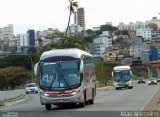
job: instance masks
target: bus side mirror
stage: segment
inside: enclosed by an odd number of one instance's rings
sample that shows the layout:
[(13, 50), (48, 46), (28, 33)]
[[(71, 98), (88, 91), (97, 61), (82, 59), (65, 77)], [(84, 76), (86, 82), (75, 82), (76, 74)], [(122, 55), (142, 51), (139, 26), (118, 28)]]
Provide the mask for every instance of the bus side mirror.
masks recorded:
[(112, 78), (113, 76), (113, 71), (112, 73)]
[(34, 67), (34, 75), (37, 76), (38, 74), (39, 67), (39, 63), (36, 63)]
[(83, 73), (84, 68), (83, 61), (81, 61), (80, 66), (80, 73)]

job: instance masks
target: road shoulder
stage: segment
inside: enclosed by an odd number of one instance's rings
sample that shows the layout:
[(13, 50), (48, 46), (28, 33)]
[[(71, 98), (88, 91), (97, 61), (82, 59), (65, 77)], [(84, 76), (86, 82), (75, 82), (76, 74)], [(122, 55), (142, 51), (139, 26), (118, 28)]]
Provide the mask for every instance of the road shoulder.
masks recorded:
[(156, 93), (149, 102), (144, 108), (143, 111), (160, 111), (160, 87)]

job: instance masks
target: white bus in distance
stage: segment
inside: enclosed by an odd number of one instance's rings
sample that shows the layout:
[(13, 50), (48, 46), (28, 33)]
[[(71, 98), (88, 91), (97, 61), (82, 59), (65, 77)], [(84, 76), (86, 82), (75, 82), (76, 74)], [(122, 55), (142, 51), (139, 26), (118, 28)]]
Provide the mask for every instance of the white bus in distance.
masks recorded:
[(95, 68), (94, 59), (92, 55), (86, 52), (79, 49), (73, 48), (69, 49), (57, 49), (44, 52), (41, 56), (39, 62), (35, 67), (35, 75), (38, 75), (40, 94), (40, 103), (45, 106), (46, 110), (50, 110), (52, 104), (54, 105), (61, 106), (67, 104), (77, 104), (81, 107), (84, 107), (86, 103), (87, 102), (91, 104), (93, 104), (96, 93), (96, 86), (95, 81), (96, 83)]
[(132, 74), (131, 67), (129, 66), (115, 66), (113, 69), (112, 75), (113, 81), (113, 87), (115, 87), (115, 89), (128, 88), (130, 89), (133, 88)]

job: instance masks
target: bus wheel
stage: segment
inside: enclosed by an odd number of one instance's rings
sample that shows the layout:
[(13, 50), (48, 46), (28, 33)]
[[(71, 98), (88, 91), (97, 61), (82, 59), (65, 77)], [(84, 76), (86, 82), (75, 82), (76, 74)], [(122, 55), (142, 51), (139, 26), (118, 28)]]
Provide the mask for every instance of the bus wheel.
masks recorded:
[(116, 90), (121, 89), (119, 87), (115, 87)]
[(94, 99), (91, 99), (89, 102), (89, 104), (94, 104)]
[(51, 104), (45, 104), (46, 111), (47, 110), (51, 110)]
[(86, 103), (86, 91), (84, 91), (84, 102), (80, 103), (79, 104), (80, 107), (85, 107)]
[(85, 107), (85, 102), (81, 102), (83, 103), (79, 103), (80, 108), (81, 107)]
[(93, 99), (89, 100), (89, 104), (94, 104), (94, 97), (95, 93), (94, 95), (94, 89), (92, 89), (92, 98)]
[(128, 88), (131, 89), (134, 87), (132, 86), (130, 87)]

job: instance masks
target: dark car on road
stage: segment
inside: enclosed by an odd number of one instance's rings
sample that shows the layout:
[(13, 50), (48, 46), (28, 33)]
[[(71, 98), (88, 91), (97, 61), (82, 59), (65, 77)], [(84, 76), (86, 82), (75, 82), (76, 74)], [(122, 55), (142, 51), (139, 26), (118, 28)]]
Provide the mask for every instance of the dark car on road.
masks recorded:
[(145, 84), (145, 80), (144, 77), (139, 77), (138, 82), (138, 84), (142, 83)]
[(148, 81), (148, 85), (155, 84), (157, 85), (157, 82), (156, 78), (149, 78)]

